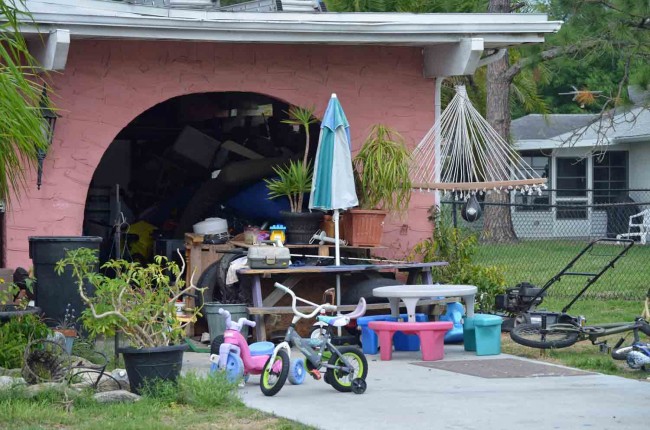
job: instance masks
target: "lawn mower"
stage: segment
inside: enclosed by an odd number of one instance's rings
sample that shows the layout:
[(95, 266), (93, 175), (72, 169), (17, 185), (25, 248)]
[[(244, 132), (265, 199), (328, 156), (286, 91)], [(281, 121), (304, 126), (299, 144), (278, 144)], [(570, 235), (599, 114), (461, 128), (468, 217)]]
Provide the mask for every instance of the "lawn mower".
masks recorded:
[[(563, 269), (550, 279), (540, 288), (526, 282), (519, 283), (513, 288), (507, 289), (505, 294), (496, 295), (495, 302), (496, 311), (502, 313), (505, 318), (502, 328), (503, 331), (509, 331), (515, 326), (521, 323), (540, 323), (543, 314), (550, 321), (565, 314), (568, 310), (608, 269), (612, 268), (617, 261), (626, 254), (634, 244), (634, 240), (626, 239), (618, 239), (602, 238), (591, 242), (576, 255)], [(558, 313), (539, 310), (539, 306), (543, 301), (548, 289), (566, 276), (572, 276), (587, 277), (586, 284), (564, 308)], [(581, 258), (590, 253), (596, 244), (607, 244), (621, 247), (614, 253), (607, 255), (611, 259), (597, 272), (583, 272), (571, 271)]]

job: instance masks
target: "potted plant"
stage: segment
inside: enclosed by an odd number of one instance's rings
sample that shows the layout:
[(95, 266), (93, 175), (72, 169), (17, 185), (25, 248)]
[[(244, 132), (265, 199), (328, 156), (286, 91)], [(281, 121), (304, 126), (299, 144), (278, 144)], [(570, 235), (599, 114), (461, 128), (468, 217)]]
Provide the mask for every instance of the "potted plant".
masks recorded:
[(274, 167), (277, 178), (266, 181), (269, 192), (269, 198), (288, 197), (290, 205), (290, 212), (282, 211), (281, 215), (286, 226), (287, 243), (308, 243), (312, 236), (319, 228), (323, 213), (317, 212), (303, 212), (305, 194), (311, 190), (312, 174), (312, 166), (308, 159), (310, 140), (309, 126), (317, 121), (313, 114), (314, 108), (304, 108), (293, 106), (288, 111), (289, 118), (282, 122), (301, 127), (305, 129), (305, 148), (302, 161), (291, 160), (287, 165)]
[[(146, 379), (160, 379), (175, 380), (180, 373), (183, 354), (188, 346), (182, 342), (185, 336), (185, 325), (195, 321), (200, 309), (185, 309), (185, 317), (182, 322), (176, 315), (176, 301), (185, 295), (200, 291), (191, 281), (187, 287), (181, 277), (185, 267), (184, 261), (182, 267), (162, 256), (154, 256), (155, 262), (147, 265), (121, 260), (110, 260), (102, 265), (102, 270), (115, 274), (111, 277), (95, 271), (98, 264), (97, 251), (85, 248), (67, 251), (66, 257), (56, 263), (56, 273), (62, 273), (69, 267), (77, 284), (79, 295), (87, 307), (81, 314), (80, 320), (91, 336), (112, 336), (118, 333), (126, 338), (129, 346), (121, 348), (132, 391), (139, 393)], [(87, 291), (86, 284), (95, 292), (91, 295)]]
[(57, 321), (57, 323), (53, 329), (53, 331), (61, 333), (65, 338), (65, 349), (68, 354), (71, 354), (74, 340), (77, 336), (77, 331), (76, 326), (77, 320), (74, 309), (70, 303), (66, 307), (65, 313), (63, 319)]
[(410, 153), (401, 135), (394, 130), (384, 125), (378, 124), (372, 127), (370, 134), (353, 160), (359, 205), (359, 209), (352, 209), (343, 216), (343, 229), (346, 240), (351, 244), (357, 246), (380, 246), (383, 232), (383, 224), (387, 214), (402, 215), (407, 211), (411, 193), (411, 184), (409, 172)]

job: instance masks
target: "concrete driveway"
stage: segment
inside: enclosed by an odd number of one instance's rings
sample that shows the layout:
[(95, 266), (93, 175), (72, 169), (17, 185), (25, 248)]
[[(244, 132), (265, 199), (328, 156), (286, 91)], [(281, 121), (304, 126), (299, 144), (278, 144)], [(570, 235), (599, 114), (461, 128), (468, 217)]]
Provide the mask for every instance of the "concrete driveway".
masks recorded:
[[(591, 373), (507, 355), (479, 357), (463, 350), (462, 345), (446, 345), (444, 361), (423, 363), (418, 352), (394, 352), (392, 361), (382, 362), (376, 355), (369, 355), (368, 390), (362, 395), (338, 392), (323, 381), (316, 381), (308, 377), (303, 385), (295, 386), (287, 383), (275, 397), (266, 397), (259, 391), (259, 377), (252, 377), (240, 393), (242, 400), (250, 407), (324, 429), (461, 429), (470, 430), (509, 429), (646, 429), (650, 420), (650, 383)], [(208, 369), (207, 354), (186, 353), (184, 371), (192, 369), (202, 372)]]

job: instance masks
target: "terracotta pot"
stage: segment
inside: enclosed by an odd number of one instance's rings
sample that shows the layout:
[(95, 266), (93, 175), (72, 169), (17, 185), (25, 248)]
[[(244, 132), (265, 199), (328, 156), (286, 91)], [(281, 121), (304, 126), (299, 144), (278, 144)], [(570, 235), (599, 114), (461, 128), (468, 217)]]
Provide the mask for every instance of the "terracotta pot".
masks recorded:
[(333, 220), (331, 215), (323, 215), (323, 220), (321, 224), (321, 230), (325, 232), (327, 237), (334, 237), (335, 235), (335, 228)]
[(77, 332), (76, 329), (72, 328), (73, 329), (67, 329), (55, 328), (54, 331), (62, 333), (66, 338), (71, 337), (73, 338), (77, 336)]
[(384, 221), (388, 212), (377, 210), (371, 210), (353, 209), (345, 213), (343, 220), (344, 239), (352, 246), (380, 246), (382, 241)]

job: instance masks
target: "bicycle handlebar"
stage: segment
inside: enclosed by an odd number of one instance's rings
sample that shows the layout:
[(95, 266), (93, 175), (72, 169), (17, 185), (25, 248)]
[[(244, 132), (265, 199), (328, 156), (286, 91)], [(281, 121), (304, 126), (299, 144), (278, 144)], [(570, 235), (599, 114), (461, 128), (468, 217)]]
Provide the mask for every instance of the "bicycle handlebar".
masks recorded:
[[(336, 311), (336, 306), (327, 303), (319, 305), (297, 297), (293, 291), (285, 286), (281, 284), (276, 282), (273, 286), (280, 289), (291, 295), (292, 299), (292, 309), (295, 315), (299, 316), (302, 318), (308, 319), (312, 318), (322, 311), (320, 310)], [(305, 314), (297, 310), (296, 305), (297, 300), (301, 301), (317, 308), (312, 312), (308, 314)]]
[(225, 324), (227, 329), (232, 329), (240, 331), (245, 325), (251, 327), (255, 327), (257, 322), (246, 319), (245, 317), (239, 319), (237, 323), (233, 322), (229, 311), (222, 308), (218, 308), (218, 313), (225, 316)]

